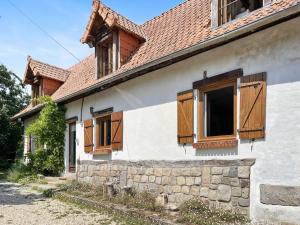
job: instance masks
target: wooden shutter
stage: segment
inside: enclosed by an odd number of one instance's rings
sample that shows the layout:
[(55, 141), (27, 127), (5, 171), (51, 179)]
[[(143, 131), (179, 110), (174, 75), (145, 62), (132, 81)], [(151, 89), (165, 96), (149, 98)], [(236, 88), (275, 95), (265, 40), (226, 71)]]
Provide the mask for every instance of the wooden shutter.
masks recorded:
[(263, 138), (265, 135), (265, 128), (266, 106), (266, 73), (261, 73), (242, 77), (241, 79), (240, 94), (240, 127), (239, 131), (241, 139), (250, 139)]
[(84, 151), (87, 153), (89, 153), (93, 151), (93, 120), (91, 119), (89, 120), (84, 121)]
[(111, 126), (111, 130), (112, 134), (111, 141), (112, 150), (121, 150), (123, 147), (123, 113), (122, 111), (120, 112), (113, 112), (111, 115), (111, 121), (112, 125)]
[(190, 90), (185, 92), (179, 93), (177, 95), (177, 129), (178, 143), (180, 144), (193, 143), (194, 139), (193, 118), (194, 111), (194, 107), (193, 90)]

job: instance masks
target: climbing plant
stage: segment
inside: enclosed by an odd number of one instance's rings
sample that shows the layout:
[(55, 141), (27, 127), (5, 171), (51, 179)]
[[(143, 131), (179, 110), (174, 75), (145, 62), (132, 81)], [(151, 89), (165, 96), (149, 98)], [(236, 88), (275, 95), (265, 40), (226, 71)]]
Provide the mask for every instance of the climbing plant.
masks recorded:
[(57, 175), (64, 170), (64, 143), (66, 126), (65, 119), (65, 109), (63, 106), (59, 105), (52, 100), (48, 95), (43, 97), (39, 98), (39, 102), (44, 105), (39, 116), (26, 130), (26, 135), (30, 135), (34, 137), (36, 142), (36, 150), (35, 154), (28, 154), (29, 164), (35, 172), (44, 174), (49, 175)]

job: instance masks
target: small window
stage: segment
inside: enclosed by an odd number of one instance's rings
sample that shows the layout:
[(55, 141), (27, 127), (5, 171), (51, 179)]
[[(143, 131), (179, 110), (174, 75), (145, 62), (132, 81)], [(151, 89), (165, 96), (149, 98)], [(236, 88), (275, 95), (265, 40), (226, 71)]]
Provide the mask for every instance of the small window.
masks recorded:
[(228, 82), (217, 82), (212, 85), (206, 87), (202, 87), (199, 90), (199, 140), (200, 141), (223, 137), (234, 137), (236, 134), (236, 81), (232, 81)]
[(206, 126), (205, 133), (207, 137), (214, 136), (227, 135), (231, 135), (235, 132), (233, 131), (234, 115), (234, 86), (231, 86), (223, 88), (217, 90), (209, 91), (205, 93), (206, 105), (206, 119), (205, 117), (206, 122)]
[(110, 38), (104, 42), (98, 44), (97, 49), (97, 74), (98, 78), (104, 77), (105, 76), (113, 72), (113, 42), (112, 38)]
[(250, 12), (260, 8), (263, 6), (263, 0), (219, 0), (218, 9), (219, 25), (221, 25), (233, 20), (237, 18), (239, 18)]
[(111, 146), (111, 115), (107, 115), (107, 116), (100, 117), (96, 119), (96, 150), (102, 149), (103, 148), (107, 148)]
[(38, 84), (33, 84), (32, 87), (32, 102), (33, 106), (37, 105), (38, 103), (38, 101), (37, 101), (41, 94), (39, 93), (41, 93), (40, 89), (40, 85)]

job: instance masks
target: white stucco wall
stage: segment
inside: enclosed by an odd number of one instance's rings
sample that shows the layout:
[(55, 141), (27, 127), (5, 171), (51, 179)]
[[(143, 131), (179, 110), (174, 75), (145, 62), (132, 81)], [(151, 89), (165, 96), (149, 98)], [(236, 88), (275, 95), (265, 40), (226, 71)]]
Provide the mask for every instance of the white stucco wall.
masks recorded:
[[(283, 221), (296, 222), (300, 221), (300, 207), (290, 207), (263, 205), (259, 199), (259, 184), (278, 184), (296, 186), (300, 186), (300, 73), (300, 17), (274, 27), (202, 54), (193, 57), (168, 67), (161, 69), (119, 85), (103, 92), (84, 98), (82, 120), (91, 119), (90, 106), (96, 111), (112, 107), (117, 111), (124, 110), (124, 124), (123, 151), (115, 152), (108, 156), (94, 156), (84, 153), (84, 142), (83, 123), (77, 122), (77, 159), (84, 160), (104, 160), (108, 159), (135, 160), (146, 160), (150, 159), (161, 160), (210, 159), (256, 158), (256, 162), (251, 171), (251, 203), (250, 210), (251, 218), (260, 219), (279, 219)], [(252, 143), (245, 141), (239, 141), (238, 147), (230, 149), (196, 150), (189, 146), (182, 147), (177, 144), (177, 112), (176, 93), (191, 89), (193, 82), (202, 79), (203, 72), (207, 71), (209, 76), (220, 74), (238, 68), (242, 68), (245, 75), (261, 72), (267, 72), (267, 105), (266, 138)], [(81, 99), (67, 105), (66, 118), (77, 116), (81, 119)], [(68, 144), (66, 140), (66, 157), (67, 157)]]

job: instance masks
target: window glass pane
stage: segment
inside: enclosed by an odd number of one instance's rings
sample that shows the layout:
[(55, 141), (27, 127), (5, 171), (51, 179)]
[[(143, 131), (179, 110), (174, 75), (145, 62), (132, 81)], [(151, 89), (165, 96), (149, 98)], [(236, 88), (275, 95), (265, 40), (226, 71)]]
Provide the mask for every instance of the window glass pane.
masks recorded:
[(100, 135), (99, 142), (100, 146), (104, 146), (104, 122), (106, 121), (100, 121), (100, 133), (99, 131)]
[(233, 129), (234, 123), (234, 87), (232, 86), (212, 91), (206, 92), (206, 132), (206, 136), (230, 135), (234, 133)]
[(99, 140), (97, 144), (97, 145), (101, 147), (106, 146), (112, 145), (111, 144), (111, 120), (110, 116), (106, 116), (104, 117), (98, 118), (97, 122), (98, 124), (98, 129), (99, 129), (98, 133), (99, 137), (98, 136)]

